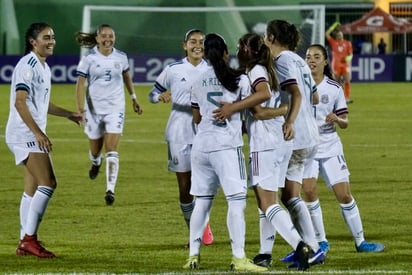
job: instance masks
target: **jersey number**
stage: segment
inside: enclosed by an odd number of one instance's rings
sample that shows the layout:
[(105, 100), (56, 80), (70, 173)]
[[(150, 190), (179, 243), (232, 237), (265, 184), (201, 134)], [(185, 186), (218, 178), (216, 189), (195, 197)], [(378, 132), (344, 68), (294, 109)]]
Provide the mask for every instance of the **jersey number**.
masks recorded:
[[(217, 101), (212, 97), (219, 97), (223, 96), (223, 92), (208, 92), (207, 94), (207, 98), (208, 102), (212, 103), (214, 105), (219, 108), (222, 105)], [(223, 127), (226, 126), (226, 121), (220, 121), (216, 120), (212, 123), (215, 125), (219, 127)]]
[(105, 74), (104, 77), (105, 81), (110, 81), (111, 79), (111, 71), (109, 70), (105, 70)]

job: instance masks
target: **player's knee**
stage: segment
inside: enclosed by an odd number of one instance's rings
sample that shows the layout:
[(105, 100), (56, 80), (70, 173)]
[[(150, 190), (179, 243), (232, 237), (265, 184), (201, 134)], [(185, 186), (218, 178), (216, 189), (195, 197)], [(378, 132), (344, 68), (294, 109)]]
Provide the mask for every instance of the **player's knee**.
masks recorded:
[(353, 198), (351, 194), (350, 193), (346, 193), (344, 194), (338, 195), (338, 196), (337, 200), (338, 198), (339, 203), (344, 204), (348, 204), (352, 202)]

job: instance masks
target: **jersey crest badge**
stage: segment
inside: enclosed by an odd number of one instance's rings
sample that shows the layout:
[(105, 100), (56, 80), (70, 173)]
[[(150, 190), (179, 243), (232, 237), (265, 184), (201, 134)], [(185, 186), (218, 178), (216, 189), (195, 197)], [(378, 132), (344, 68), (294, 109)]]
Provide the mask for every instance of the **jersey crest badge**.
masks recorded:
[(320, 101), (322, 102), (320, 103), (327, 104), (329, 103), (329, 99), (328, 95), (324, 94), (326, 95), (322, 95)]
[(173, 157), (172, 161), (174, 165), (177, 165), (179, 162), (177, 157)]
[(31, 68), (28, 68), (26, 69), (22, 72), (23, 78), (25, 81), (29, 81), (31, 80), (33, 76), (33, 72)]

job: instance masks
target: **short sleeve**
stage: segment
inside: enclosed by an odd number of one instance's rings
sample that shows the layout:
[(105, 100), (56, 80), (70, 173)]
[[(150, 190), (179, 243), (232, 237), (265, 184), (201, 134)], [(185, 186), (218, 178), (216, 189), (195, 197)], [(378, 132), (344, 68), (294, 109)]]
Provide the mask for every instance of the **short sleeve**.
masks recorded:
[(77, 75), (85, 77), (87, 77), (89, 72), (89, 66), (90, 68), (89, 62), (87, 56), (83, 56), (85, 57), (82, 57), (77, 67)]
[(24, 64), (17, 70), (16, 71), (16, 84), (15, 91), (20, 90), (24, 90), (30, 93), (30, 87), (32, 86), (31, 84), (33, 80), (34, 74), (34, 70), (32, 66), (28, 64)]

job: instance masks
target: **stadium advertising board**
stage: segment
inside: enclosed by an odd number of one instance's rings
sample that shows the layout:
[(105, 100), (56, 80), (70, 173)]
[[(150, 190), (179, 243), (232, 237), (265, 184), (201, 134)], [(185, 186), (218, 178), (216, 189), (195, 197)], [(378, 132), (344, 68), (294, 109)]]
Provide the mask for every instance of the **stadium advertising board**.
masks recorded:
[[(412, 56), (398, 55), (355, 55), (352, 61), (352, 82), (391, 82), (395, 81), (402, 82), (410, 82), (412, 79)], [(129, 57), (130, 70), (133, 74), (133, 81), (136, 83), (153, 83), (164, 67), (173, 62), (180, 59), (182, 56), (160, 55), (135, 55)], [(52, 83), (75, 83), (77, 78), (76, 74), (76, 70), (79, 60), (79, 56), (75, 55), (69, 56), (50, 56), (47, 61), (52, 70)], [(15, 65), (21, 56), (0, 56), (0, 84), (10, 83), (13, 70)], [(229, 61), (235, 63), (235, 57)]]
[(371, 82), (377, 81), (382, 82), (391, 82), (393, 76), (392, 72), (393, 64), (393, 57), (389, 55), (364, 55), (358, 56), (354, 57), (352, 61), (352, 82), (360, 82), (364, 81)]

